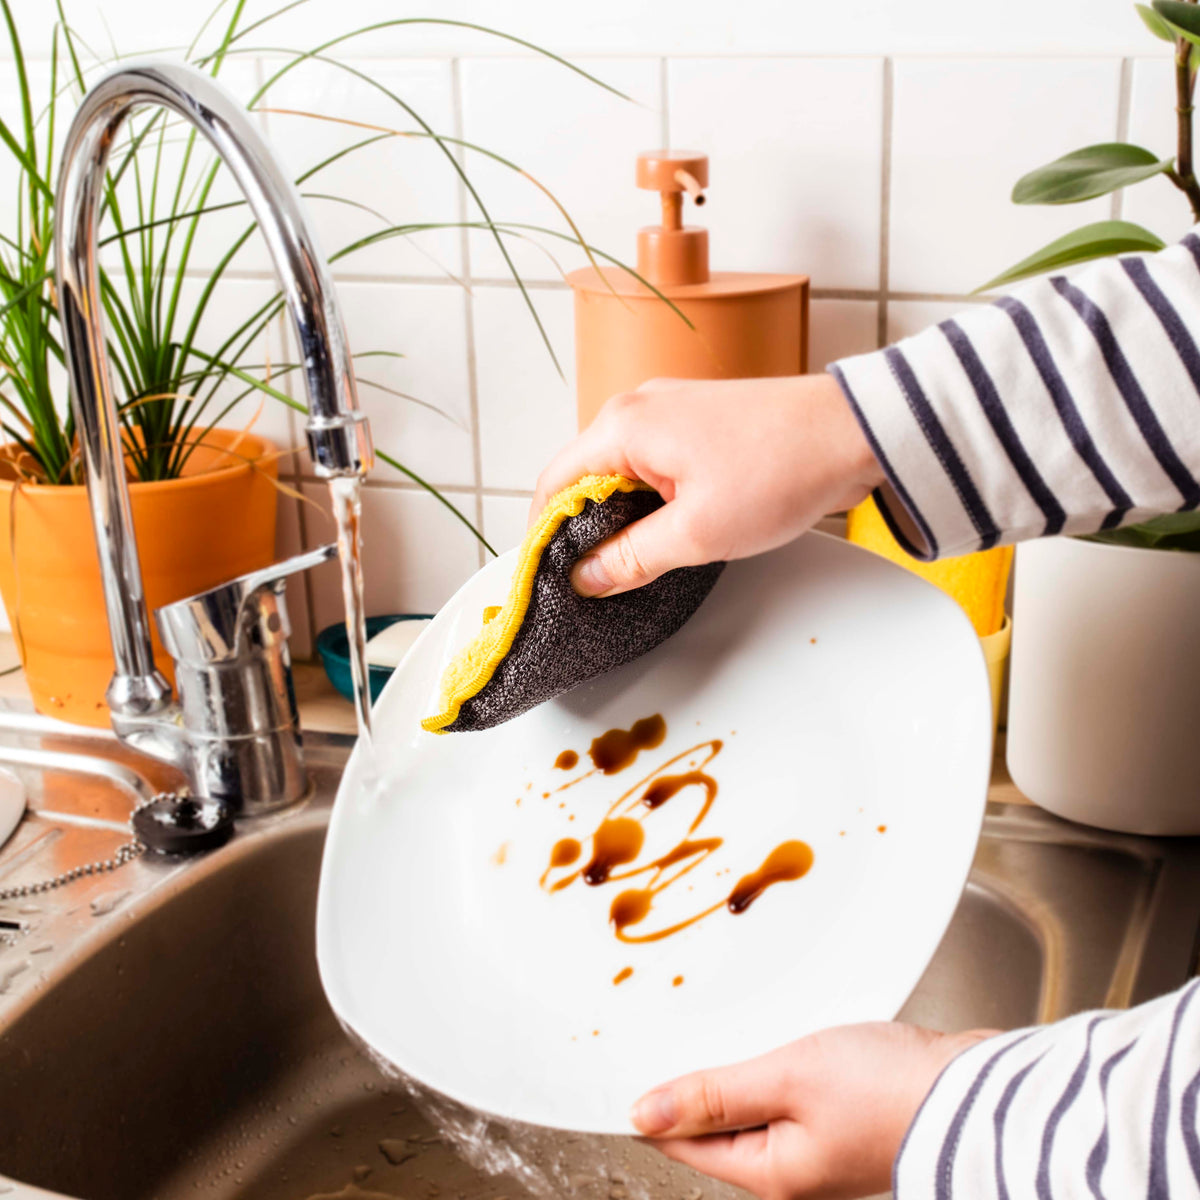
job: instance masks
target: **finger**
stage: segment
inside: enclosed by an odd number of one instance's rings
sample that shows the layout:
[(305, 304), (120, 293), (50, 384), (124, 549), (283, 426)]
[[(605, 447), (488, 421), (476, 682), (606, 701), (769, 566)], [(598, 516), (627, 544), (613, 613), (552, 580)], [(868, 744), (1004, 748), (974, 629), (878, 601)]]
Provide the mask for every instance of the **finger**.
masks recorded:
[(713, 1177), (761, 1196), (765, 1194), (769, 1168), (768, 1147), (769, 1133), (765, 1128), (731, 1134), (716, 1134), (698, 1138), (675, 1138), (664, 1140), (653, 1140), (649, 1144), (669, 1158)]
[(653, 1137), (690, 1138), (708, 1134), (756, 1127), (790, 1116), (787, 1089), (787, 1072), (781, 1069), (779, 1057), (777, 1051), (745, 1062), (688, 1075), (646, 1094), (635, 1103), (631, 1115), (632, 1122), (642, 1134)]
[(606, 596), (618, 594), (645, 585), (666, 572), (681, 566), (697, 565), (717, 557), (704, 551), (687, 530), (688, 513), (684, 501), (673, 501), (626, 527), (581, 558), (572, 569), (571, 582), (577, 592), (585, 596)]
[(530, 511), (529, 524), (533, 522), (553, 497), (561, 490), (572, 485), (585, 475), (619, 474), (634, 477), (626, 454), (617, 442), (605, 432), (608, 424), (598, 419), (557, 453), (538, 478)]

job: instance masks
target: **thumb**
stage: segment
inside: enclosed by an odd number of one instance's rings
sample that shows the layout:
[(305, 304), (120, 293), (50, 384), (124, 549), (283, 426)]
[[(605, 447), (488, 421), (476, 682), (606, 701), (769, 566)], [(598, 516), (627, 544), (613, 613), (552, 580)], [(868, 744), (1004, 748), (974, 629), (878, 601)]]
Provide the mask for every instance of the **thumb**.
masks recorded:
[(684, 534), (684, 507), (679, 501), (672, 501), (643, 518), (632, 523), (595, 548), (575, 564), (571, 572), (571, 584), (581, 596), (610, 596), (648, 584), (666, 572), (681, 566), (697, 564), (708, 559), (694, 557), (694, 542)]
[(774, 1056), (768, 1055), (742, 1063), (689, 1075), (648, 1093), (636, 1101), (631, 1114), (632, 1122), (644, 1136), (687, 1138), (761, 1126), (787, 1115), (788, 1106), (783, 1072)]

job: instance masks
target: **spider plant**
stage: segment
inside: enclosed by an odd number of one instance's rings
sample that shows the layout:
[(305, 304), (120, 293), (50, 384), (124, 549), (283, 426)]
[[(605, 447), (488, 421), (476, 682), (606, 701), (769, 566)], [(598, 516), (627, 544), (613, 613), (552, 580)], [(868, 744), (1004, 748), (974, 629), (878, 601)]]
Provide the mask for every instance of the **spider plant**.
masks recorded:
[[(131, 118), (111, 156), (102, 207), (101, 246), (110, 248), (100, 268), (101, 294), (107, 317), (110, 359), (123, 399), (118, 403), (129, 473), (135, 481), (176, 478), (209, 432), (244, 398), (257, 394), (303, 410), (278, 384), (297, 364), (259, 362), (258, 346), (284, 305), (281, 294), (273, 295), (217, 344), (205, 344), (200, 328), (223, 277), (257, 229), (252, 220), (230, 241), (192, 303), (184, 303), (183, 290), (203, 222), (216, 212), (244, 207), (244, 202), (213, 199), (221, 167), (196, 132), (162, 110)], [(0, 120), (0, 139), (20, 168), (15, 229), (0, 233), (0, 427), (17, 448), (3, 465), (9, 475), (55, 485), (80, 481), (75, 427), (62, 384), (63, 353), (54, 295), (52, 256), (59, 106), (83, 95), (89, 78), (118, 58), (98, 54), (72, 29), (60, 0), (52, 36), (48, 95), (41, 105), (33, 98), (26, 56), (9, 0), (0, 0), (20, 95), (20, 119), (11, 127)], [(467, 27), (541, 54), (617, 95), (616, 89), (540, 47), (484, 26), (436, 18), (402, 18), (366, 26), (309, 49), (245, 45), (247, 36), (310, 0), (295, 0), (251, 22), (245, 19), (246, 0), (220, 0), (184, 54), (187, 61), (216, 77), (236, 55), (272, 55), (278, 64), (247, 105), (254, 110), (274, 84), (304, 62), (318, 62), (361, 80), (385, 95), (407, 127), (393, 128), (340, 121), (360, 134), (295, 180), (307, 198), (365, 209), (353, 198), (320, 191), (319, 175), (334, 163), (390, 137), (430, 139), (466, 189), (479, 216), (474, 220), (396, 224), (377, 212), (378, 230), (328, 254), (332, 263), (383, 240), (465, 225), (486, 230), (496, 240), (550, 356), (554, 351), (506, 245), (506, 239), (543, 234), (579, 243), (594, 263), (596, 255), (615, 261), (587, 244), (577, 227), (547, 189), (513, 163), (476, 145), (440, 133), (405, 99), (335, 53), (345, 43), (385, 27), (433, 24)], [(570, 232), (495, 222), (464, 164), (466, 153), (484, 155), (525, 176), (555, 202)], [(480, 538), (480, 532), (444, 495), (384, 449), (377, 455), (434, 495)], [(394, 391), (356, 372), (359, 384), (389, 392), (402, 403), (433, 404)], [(215, 44), (203, 51), (199, 45), (216, 24)], [(340, 120), (326, 113), (298, 113), (313, 120)], [(355, 359), (397, 354), (395, 350), (372, 350)]]

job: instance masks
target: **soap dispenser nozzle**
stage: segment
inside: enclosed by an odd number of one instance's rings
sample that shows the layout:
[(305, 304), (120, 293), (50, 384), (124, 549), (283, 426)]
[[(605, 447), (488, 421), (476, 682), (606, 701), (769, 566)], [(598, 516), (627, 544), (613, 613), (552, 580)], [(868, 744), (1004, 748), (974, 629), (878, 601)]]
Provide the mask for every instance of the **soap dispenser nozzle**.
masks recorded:
[(709, 281), (708, 231), (700, 226), (684, 226), (682, 212), (685, 192), (698, 207), (705, 202), (704, 190), (708, 185), (708, 159), (706, 155), (681, 151), (660, 150), (643, 152), (637, 156), (637, 187), (661, 193), (662, 225), (643, 228), (638, 235), (638, 272), (657, 287), (699, 284)]

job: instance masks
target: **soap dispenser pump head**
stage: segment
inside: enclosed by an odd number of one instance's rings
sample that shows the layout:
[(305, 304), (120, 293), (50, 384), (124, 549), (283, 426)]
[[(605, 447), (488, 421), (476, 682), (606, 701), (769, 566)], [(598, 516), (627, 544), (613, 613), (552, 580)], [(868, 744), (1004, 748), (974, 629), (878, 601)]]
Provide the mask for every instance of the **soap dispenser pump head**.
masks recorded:
[(638, 235), (638, 269), (640, 274), (657, 287), (683, 286), (709, 282), (708, 233), (704, 227), (684, 225), (681, 217), (685, 192), (698, 207), (706, 202), (704, 190), (708, 185), (708, 159), (706, 155), (685, 151), (657, 150), (638, 154), (636, 180), (638, 188), (660, 192), (663, 224), (640, 229)]

